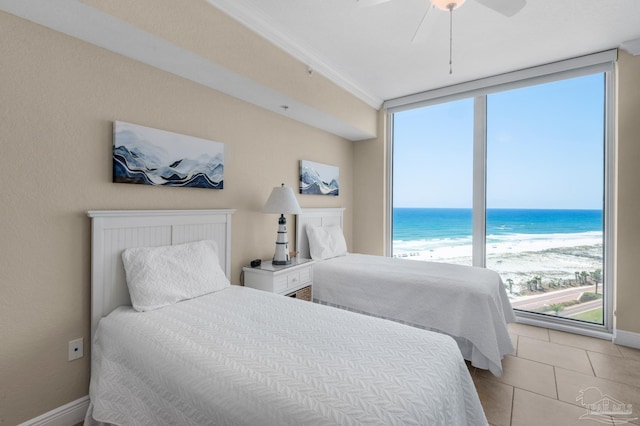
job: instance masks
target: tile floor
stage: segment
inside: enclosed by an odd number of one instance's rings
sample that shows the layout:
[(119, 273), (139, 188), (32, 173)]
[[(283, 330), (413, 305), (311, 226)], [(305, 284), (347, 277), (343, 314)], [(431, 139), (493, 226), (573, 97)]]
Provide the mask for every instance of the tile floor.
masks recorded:
[[(509, 331), (516, 351), (503, 359), (503, 377), (496, 377), (487, 371), (469, 367), (489, 423), (494, 426), (555, 425), (617, 425), (630, 423), (640, 425), (640, 350), (615, 345), (609, 341), (521, 324), (510, 324)], [(622, 407), (608, 406), (615, 415), (607, 417), (588, 411), (586, 404), (602, 407), (607, 398), (613, 403), (624, 403)], [(627, 415), (620, 413), (631, 408), (632, 414)]]

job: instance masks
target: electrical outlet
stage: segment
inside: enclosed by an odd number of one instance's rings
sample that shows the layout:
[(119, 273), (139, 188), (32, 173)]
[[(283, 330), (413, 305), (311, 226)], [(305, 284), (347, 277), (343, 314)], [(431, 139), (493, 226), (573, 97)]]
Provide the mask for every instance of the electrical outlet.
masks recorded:
[(83, 357), (83, 338), (79, 338), (68, 342), (68, 361), (72, 361)]

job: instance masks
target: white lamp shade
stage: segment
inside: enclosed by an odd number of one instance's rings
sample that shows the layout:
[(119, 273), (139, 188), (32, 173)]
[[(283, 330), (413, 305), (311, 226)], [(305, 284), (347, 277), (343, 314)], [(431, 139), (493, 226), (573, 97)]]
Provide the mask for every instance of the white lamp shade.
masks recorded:
[(290, 187), (285, 187), (283, 183), (281, 187), (274, 187), (267, 201), (262, 210), (265, 213), (290, 214), (298, 214), (302, 213), (301, 209), (298, 203), (293, 191)]

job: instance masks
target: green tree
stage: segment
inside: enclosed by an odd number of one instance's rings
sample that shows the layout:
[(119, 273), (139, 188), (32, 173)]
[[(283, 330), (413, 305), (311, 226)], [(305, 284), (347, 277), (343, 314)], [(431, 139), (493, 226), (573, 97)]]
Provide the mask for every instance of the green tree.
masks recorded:
[(535, 283), (536, 291), (542, 291), (542, 278), (539, 276), (535, 276), (534, 279)]
[(598, 285), (602, 280), (602, 270), (600, 269), (596, 269), (595, 271), (590, 273), (591, 278), (594, 280), (595, 284), (595, 294), (598, 294)]
[(555, 312), (555, 315), (558, 316), (559, 312), (563, 310), (564, 308), (564, 306), (560, 304), (553, 304), (549, 306), (549, 309)]
[(587, 278), (589, 275), (586, 271), (582, 271), (580, 274), (581, 279), (581, 283), (582, 285), (586, 285), (587, 283)]
[(533, 292), (534, 291), (533, 286), (534, 283), (535, 285), (535, 281), (533, 280), (527, 280), (527, 283), (526, 281), (529, 291)]
[(511, 294), (513, 294), (512, 290), (513, 284), (513, 279), (510, 279), (510, 278), (506, 280), (508, 285), (510, 295)]

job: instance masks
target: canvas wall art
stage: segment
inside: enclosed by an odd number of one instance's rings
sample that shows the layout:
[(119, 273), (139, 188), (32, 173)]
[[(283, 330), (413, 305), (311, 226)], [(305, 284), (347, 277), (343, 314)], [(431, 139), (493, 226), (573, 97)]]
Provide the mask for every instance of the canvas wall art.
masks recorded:
[(162, 186), (193, 187), (215, 189), (223, 189), (224, 179), (224, 144), (222, 143), (119, 121), (114, 121), (113, 153), (113, 181), (119, 183), (130, 183)]
[(339, 167), (306, 160), (302, 160), (300, 164), (300, 194), (311, 194), (339, 196)]

